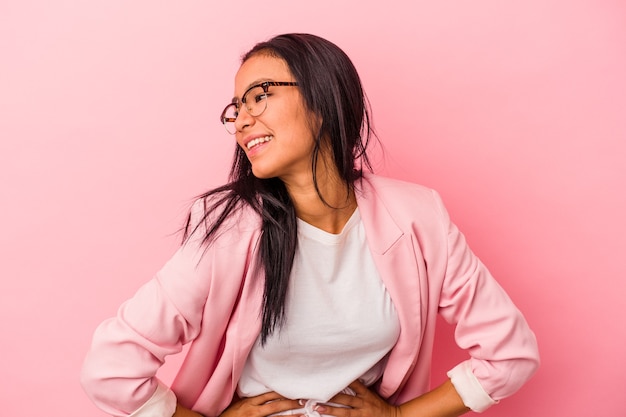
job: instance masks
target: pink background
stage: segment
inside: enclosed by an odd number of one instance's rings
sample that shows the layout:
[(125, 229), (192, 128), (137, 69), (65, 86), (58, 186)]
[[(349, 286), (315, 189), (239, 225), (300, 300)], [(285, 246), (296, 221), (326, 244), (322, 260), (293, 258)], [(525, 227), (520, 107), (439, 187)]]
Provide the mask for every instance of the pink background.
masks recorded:
[[(375, 123), (386, 152), (375, 157), (377, 172), (429, 185), (440, 191), (452, 215), (472, 245), (527, 316), (539, 339), (543, 363), (537, 375), (515, 396), (486, 412), (485, 416), (623, 416), (626, 338), (624, 277), (626, 254), (626, 5), (622, 0), (434, 1), (220, 1), (1, 1), (0, 6), (0, 220), (1, 278), (0, 285), (0, 402), (3, 415), (100, 416), (78, 385), (79, 369), (95, 326), (154, 273), (178, 245), (177, 232), (192, 196), (225, 181), (234, 143), (218, 122), (218, 115), (231, 96), (238, 57), (256, 41), (287, 31), (313, 32), (336, 42), (354, 59), (373, 106)], [(451, 329), (442, 323), (435, 363), (435, 382), (464, 355), (451, 345)], [(180, 358), (174, 356), (161, 375), (169, 382)]]

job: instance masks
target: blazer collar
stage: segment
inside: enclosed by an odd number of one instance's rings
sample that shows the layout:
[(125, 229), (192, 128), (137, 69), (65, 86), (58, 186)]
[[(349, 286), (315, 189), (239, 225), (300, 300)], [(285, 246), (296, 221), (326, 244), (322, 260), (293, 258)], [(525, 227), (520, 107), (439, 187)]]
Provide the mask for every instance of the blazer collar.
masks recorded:
[(394, 220), (386, 206), (377, 193), (372, 182), (372, 178), (371, 174), (365, 174), (360, 183), (360, 188), (356, 191), (357, 204), (362, 215), (361, 217), (368, 235), (376, 236), (376, 239), (368, 241), (370, 250), (379, 254), (384, 254), (402, 237), (404, 233)]

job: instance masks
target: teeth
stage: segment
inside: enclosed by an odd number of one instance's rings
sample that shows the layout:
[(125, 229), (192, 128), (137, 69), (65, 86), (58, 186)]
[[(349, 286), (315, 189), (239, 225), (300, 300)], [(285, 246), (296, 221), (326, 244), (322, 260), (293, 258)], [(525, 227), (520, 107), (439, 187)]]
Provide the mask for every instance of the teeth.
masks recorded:
[(266, 137), (261, 137), (251, 140), (253, 141), (248, 142), (246, 146), (247, 146), (248, 150), (262, 143), (268, 142), (269, 141), (273, 139), (273, 136), (264, 136)]

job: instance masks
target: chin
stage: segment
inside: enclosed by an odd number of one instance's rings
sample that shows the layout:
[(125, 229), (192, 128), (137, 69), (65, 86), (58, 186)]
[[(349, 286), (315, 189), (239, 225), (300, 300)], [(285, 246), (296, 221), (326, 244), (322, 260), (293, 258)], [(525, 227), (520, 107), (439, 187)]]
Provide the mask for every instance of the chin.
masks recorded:
[(255, 170), (253, 167), (252, 171), (253, 175), (257, 178), (260, 179), (270, 179), (275, 177), (275, 175), (272, 175), (272, 174), (262, 170)]

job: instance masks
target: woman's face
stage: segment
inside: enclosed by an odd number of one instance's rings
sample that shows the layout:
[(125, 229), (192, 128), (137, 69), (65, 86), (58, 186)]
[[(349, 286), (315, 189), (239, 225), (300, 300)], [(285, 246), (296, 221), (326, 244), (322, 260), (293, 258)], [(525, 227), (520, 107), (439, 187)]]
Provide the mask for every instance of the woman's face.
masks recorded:
[[(237, 142), (246, 154), (252, 166), (253, 174), (259, 178), (271, 178), (278, 177), (288, 184), (311, 180), (311, 157), (314, 146), (314, 138), (311, 126), (309, 113), (306, 109), (298, 87), (294, 86), (270, 86), (268, 92), (267, 107), (261, 115), (254, 117), (249, 114), (242, 104), (235, 123)], [(287, 82), (296, 82), (284, 60), (266, 55), (259, 54), (253, 56), (243, 63), (235, 77), (235, 96), (239, 101), (249, 87), (264, 81)], [(252, 96), (245, 100), (254, 100)]]

